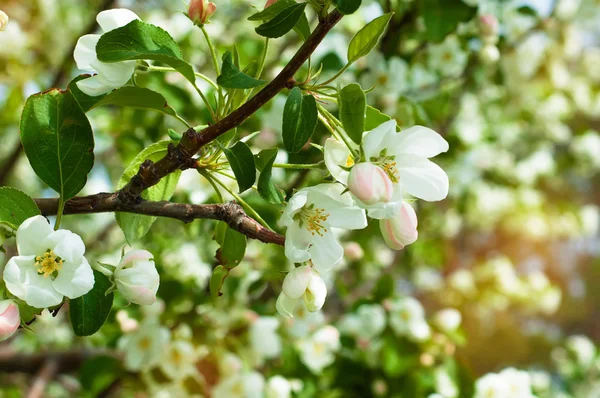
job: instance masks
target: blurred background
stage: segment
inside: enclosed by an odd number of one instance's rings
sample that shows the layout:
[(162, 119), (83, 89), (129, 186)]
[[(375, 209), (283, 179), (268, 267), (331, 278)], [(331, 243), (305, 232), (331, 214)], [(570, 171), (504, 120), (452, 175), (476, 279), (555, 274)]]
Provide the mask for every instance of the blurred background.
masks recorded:
[[(342, 83), (359, 82), (368, 93), (368, 104), (395, 118), (403, 129), (419, 123), (438, 131), (450, 144), (450, 150), (435, 159), (450, 176), (450, 197), (439, 203), (418, 202), (419, 240), (398, 253), (385, 246), (374, 221), (367, 229), (343, 235), (345, 262), (330, 280), (326, 305), (318, 314), (300, 313), (291, 321), (279, 317), (274, 304), (289, 264), (280, 247), (249, 240), (245, 259), (228, 278), (221, 297), (213, 300), (206, 286), (215, 262), (214, 221), (199, 220), (189, 224), (160, 218), (137, 246), (153, 252), (161, 274), (160, 301), (145, 309), (118, 299), (106, 325), (90, 339), (73, 336), (65, 311), (41, 313), (30, 326), (0, 346), (0, 397), (43, 396), (277, 397), (470, 397), (481, 392), (474, 383), (487, 373), (513, 367), (527, 374), (536, 397), (600, 397), (600, 362), (595, 345), (600, 341), (600, 133), (600, 2), (596, 0), (365, 0), (358, 12), (343, 19), (312, 56), (313, 65), (323, 64), (323, 75), (332, 77), (346, 62), (347, 42), (365, 23), (386, 12), (395, 12), (387, 32), (376, 49), (342, 75)], [(0, 7), (11, 19), (0, 37), (0, 184), (19, 188), (34, 198), (56, 196), (36, 176), (19, 146), (20, 113), (28, 96), (52, 87), (64, 88), (78, 73), (71, 56), (79, 36), (96, 30), (95, 15), (104, 8), (129, 7), (145, 21), (166, 29), (180, 45), (185, 58), (199, 71), (215, 77), (203, 34), (186, 18), (184, 2), (150, 1), (3, 0)], [(180, 126), (163, 115), (141, 110), (104, 107), (89, 112), (96, 142), (96, 163), (82, 194), (114, 191), (122, 171), (138, 152)], [(221, 54), (236, 44), (243, 66), (259, 57), (263, 42), (247, 17), (264, 7), (263, 2), (220, 0), (207, 29)], [(126, 242), (111, 213), (66, 217), (62, 225), (85, 238), (88, 260), (116, 264)], [(208, 115), (192, 87), (176, 74), (139, 74), (137, 83), (162, 93), (181, 116), (197, 125), (207, 123)], [(281, 119), (286, 96), (282, 93), (241, 126), (242, 136), (261, 131), (249, 141), (254, 152), (281, 144)], [(193, 171), (185, 171), (172, 201), (210, 204), (217, 200), (209, 184)], [(266, 75), (273, 78), (302, 43), (295, 32), (271, 42), (266, 64)], [(278, 170), (274, 178), (288, 192), (321, 182), (324, 170)], [(244, 196), (270, 225), (277, 226), (281, 210), (249, 191)], [(316, 163), (323, 154), (313, 147), (293, 156), (280, 152), (277, 163)], [(327, 131), (319, 125), (312, 142), (323, 144)], [(0, 253), (0, 267), (16, 250), (9, 241), (6, 254)]]

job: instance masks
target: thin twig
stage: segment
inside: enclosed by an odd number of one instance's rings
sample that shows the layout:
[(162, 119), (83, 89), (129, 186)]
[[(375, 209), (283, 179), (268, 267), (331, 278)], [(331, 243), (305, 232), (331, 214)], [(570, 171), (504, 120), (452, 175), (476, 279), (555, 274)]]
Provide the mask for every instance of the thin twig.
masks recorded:
[(44, 393), (48, 384), (56, 375), (59, 369), (59, 365), (55, 357), (48, 357), (41, 369), (39, 371), (32, 383), (31, 386), (26, 395), (27, 398), (39, 398), (43, 397)]

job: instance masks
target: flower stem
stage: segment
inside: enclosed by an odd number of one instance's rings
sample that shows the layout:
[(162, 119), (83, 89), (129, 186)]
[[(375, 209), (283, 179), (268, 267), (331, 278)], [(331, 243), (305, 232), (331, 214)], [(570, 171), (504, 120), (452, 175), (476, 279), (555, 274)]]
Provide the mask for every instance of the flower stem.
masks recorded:
[(351, 63), (348, 63), (333, 76), (331, 78), (324, 82), (319, 84), (318, 86), (321, 87), (321, 86), (325, 86), (337, 79), (337, 78), (351, 66)]
[(216, 186), (209, 173), (204, 170), (199, 168), (200, 169), (197, 169), (198, 173), (204, 177), (209, 183), (212, 187), (215, 192), (216, 193), (220, 203), (224, 203), (223, 197), (218, 187)]
[[(177, 70), (173, 68), (169, 67), (160, 67), (151, 65), (149, 66), (148, 67), (148, 71), (161, 72), (177, 72)], [(207, 82), (209, 84), (218, 91), (218, 87), (216, 83), (211, 79), (205, 75), (201, 73), (198, 72), (194, 72), (196, 76)]]
[(212, 43), (209, 36), (204, 27), (204, 25), (200, 25), (200, 28), (205, 38), (210, 51), (213, 63), (214, 68), (217, 76), (221, 75), (220, 74), (220, 70), (217, 57), (216, 52)]
[(58, 230), (60, 226), (61, 221), (65, 205), (65, 202), (62, 195), (61, 195), (59, 199), (59, 201), (56, 219), (54, 230)]

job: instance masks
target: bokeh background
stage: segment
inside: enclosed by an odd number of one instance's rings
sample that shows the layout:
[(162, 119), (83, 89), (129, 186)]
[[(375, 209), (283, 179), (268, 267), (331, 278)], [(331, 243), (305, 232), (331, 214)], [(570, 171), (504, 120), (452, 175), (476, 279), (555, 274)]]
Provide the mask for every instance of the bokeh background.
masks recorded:
[[(106, 325), (93, 338), (74, 337), (63, 309), (55, 315), (45, 312), (0, 348), (0, 397), (23, 397), (37, 379), (44, 384), (44, 396), (277, 397), (426, 397), (436, 393), (445, 398), (473, 396), (477, 378), (512, 366), (528, 373), (536, 397), (600, 397), (600, 362), (595, 345), (600, 341), (600, 133), (600, 3), (596, 0), (381, 0), (366, 0), (358, 12), (343, 19), (312, 56), (313, 64), (323, 63), (323, 74), (330, 77), (346, 63), (347, 44), (356, 31), (383, 12), (395, 11), (389, 28), (376, 49), (343, 74), (341, 83), (357, 82), (370, 91), (367, 102), (396, 119), (401, 127), (421, 124), (437, 130), (450, 144), (450, 150), (435, 159), (451, 177), (449, 198), (437, 203), (418, 202), (419, 240), (399, 253), (385, 247), (376, 225), (341, 237), (346, 247), (345, 263), (329, 281), (329, 294), (323, 310), (315, 314), (301, 313), (288, 322), (276, 313), (274, 303), (289, 265), (280, 247), (250, 241), (245, 259), (227, 280), (222, 297), (213, 300), (206, 286), (215, 262), (214, 222), (198, 220), (191, 224), (159, 219), (145, 238), (133, 246), (154, 252), (161, 276), (160, 303), (145, 309), (118, 299)], [(187, 5), (177, 1), (3, 0), (0, 6), (12, 19), (0, 36), (0, 185), (15, 186), (35, 198), (56, 195), (37, 178), (19, 147), (19, 116), (27, 96), (54, 87), (64, 88), (78, 73), (71, 56), (77, 37), (94, 30), (95, 14), (104, 8), (125, 7), (171, 33), (194, 68), (213, 77), (210, 56), (200, 31), (183, 14)], [(96, 163), (82, 194), (113, 191), (124, 168), (143, 148), (167, 137), (167, 128), (179, 129), (177, 122), (148, 111), (105, 107), (89, 113), (96, 141)], [(265, 4), (238, 0), (219, 0), (208, 30), (221, 53), (236, 44), (243, 66), (259, 57), (263, 42), (247, 17)], [(116, 263), (126, 242), (111, 213), (65, 217), (63, 225), (84, 237), (89, 261)], [(197, 125), (207, 123), (207, 113), (192, 88), (177, 74), (141, 74), (137, 83), (161, 92), (181, 116)], [(282, 93), (241, 126), (243, 135), (261, 131), (249, 141), (254, 152), (281, 144), (281, 121), (285, 97)], [(216, 202), (211, 186), (192, 170), (183, 173), (173, 201), (197, 203)], [(273, 78), (300, 45), (301, 38), (294, 33), (271, 42), (266, 71)], [(287, 192), (320, 182), (326, 176), (323, 170), (278, 170), (275, 177)], [(281, 210), (251, 192), (244, 196), (271, 225), (277, 226)], [(295, 155), (279, 154), (278, 162), (309, 163), (322, 161), (322, 152), (313, 147)], [(45, 381), (41, 371), (54, 357), (66, 365)], [(319, 125), (312, 141), (322, 144), (327, 131)], [(9, 241), (6, 254), (0, 253), (0, 267), (15, 250)]]

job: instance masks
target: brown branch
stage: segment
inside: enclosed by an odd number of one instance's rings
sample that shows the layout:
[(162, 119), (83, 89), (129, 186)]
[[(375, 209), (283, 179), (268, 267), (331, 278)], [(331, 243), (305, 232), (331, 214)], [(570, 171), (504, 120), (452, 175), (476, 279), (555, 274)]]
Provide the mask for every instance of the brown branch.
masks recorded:
[[(165, 201), (153, 201), (139, 200), (135, 202), (122, 201), (117, 193), (101, 193), (83, 197), (75, 197), (66, 202), (63, 214), (84, 214), (108, 212), (123, 212), (177, 219), (187, 223), (197, 219), (212, 219), (226, 222), (232, 229), (236, 230), (250, 238), (259, 240), (265, 243), (271, 243), (283, 245), (285, 238), (281, 235), (266, 228), (250, 217), (246, 215), (242, 207), (236, 203), (211, 204), (199, 205), (176, 203)], [(47, 216), (56, 214), (58, 209), (58, 199), (34, 199), (43, 215)]]
[(194, 167), (192, 156), (198, 152), (202, 147), (228, 131), (238, 126), (245, 120), (269, 101), (284, 88), (291, 88), (294, 83), (293, 78), (295, 74), (314, 51), (326, 35), (342, 17), (342, 14), (335, 10), (322, 20), (289, 62), (277, 76), (250, 100), (224, 118), (197, 133), (194, 129), (187, 130), (178, 146), (171, 146), (167, 155), (155, 163), (148, 161), (141, 165), (138, 172), (125, 187), (119, 191), (119, 195), (123, 202), (135, 202), (143, 191), (159, 182), (162, 178), (178, 169), (184, 169)]
[(27, 398), (39, 398), (43, 397), (44, 393), (48, 384), (56, 375), (59, 369), (59, 365), (57, 359), (52, 357), (49, 357), (39, 371), (32, 383), (31, 386), (26, 395)]
[(48, 361), (52, 359), (58, 365), (55, 374), (72, 372), (78, 370), (85, 360), (98, 356), (108, 356), (119, 357), (116, 353), (112, 351), (98, 349), (90, 350), (43, 352), (30, 354), (17, 352), (4, 346), (0, 351), (0, 373), (17, 372), (32, 374), (37, 374)]

